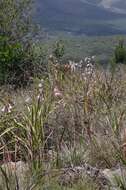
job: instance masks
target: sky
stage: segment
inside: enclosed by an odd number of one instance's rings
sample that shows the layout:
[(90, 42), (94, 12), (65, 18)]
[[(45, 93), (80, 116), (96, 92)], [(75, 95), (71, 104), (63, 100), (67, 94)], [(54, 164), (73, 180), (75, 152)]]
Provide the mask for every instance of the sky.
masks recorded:
[(120, 0), (102, 0), (101, 4), (106, 8), (111, 8), (111, 6), (115, 3), (120, 2)]

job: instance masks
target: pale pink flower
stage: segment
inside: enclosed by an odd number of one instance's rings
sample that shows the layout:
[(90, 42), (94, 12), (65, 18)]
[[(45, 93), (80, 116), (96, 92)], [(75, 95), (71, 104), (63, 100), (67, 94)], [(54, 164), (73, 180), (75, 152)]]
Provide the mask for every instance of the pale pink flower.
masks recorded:
[(9, 104), (4, 106), (1, 110), (2, 112), (7, 113), (11, 113), (11, 112), (13, 108), (11, 104), (9, 102)]
[(54, 92), (54, 96), (57, 97), (62, 97), (62, 93), (58, 88), (57, 86), (56, 86), (53, 91)]

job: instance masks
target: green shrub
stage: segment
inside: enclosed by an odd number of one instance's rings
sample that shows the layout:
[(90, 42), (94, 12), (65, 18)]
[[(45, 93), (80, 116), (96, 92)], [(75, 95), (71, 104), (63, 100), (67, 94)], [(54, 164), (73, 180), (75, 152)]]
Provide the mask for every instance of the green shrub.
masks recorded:
[(32, 48), (33, 40), (33, 34), (35, 34), (36, 33), (34, 29), (33, 23), (31, 18), (32, 8), (32, 0), (5, 0), (7, 1), (2, 0), (1, 2), (0, 0), (0, 85), (6, 83), (18, 85), (23, 85), (27, 83), (30, 77), (34, 72), (34, 68), (32, 59), (33, 59), (33, 52)]
[(60, 40), (56, 42), (53, 53), (54, 55), (57, 59), (61, 59), (63, 57), (64, 53), (64, 45), (62, 41)]
[(5, 83), (8, 79), (9, 73), (13, 70), (14, 72), (17, 66), (17, 62), (19, 64), (22, 58), (23, 54), (22, 45), (20, 43), (16, 42), (14, 43), (10, 42), (9, 38), (5, 36), (0, 36), (0, 84), (1, 84)]
[(123, 40), (120, 40), (118, 45), (116, 46), (115, 53), (115, 62), (118, 63), (126, 63), (126, 47), (125, 49)]

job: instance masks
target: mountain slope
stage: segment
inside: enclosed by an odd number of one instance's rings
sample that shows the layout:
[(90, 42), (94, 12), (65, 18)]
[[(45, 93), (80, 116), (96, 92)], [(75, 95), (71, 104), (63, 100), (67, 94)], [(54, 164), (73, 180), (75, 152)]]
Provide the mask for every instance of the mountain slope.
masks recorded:
[[(104, 0), (97, 0), (93, 0), (93, 4), (91, 0), (37, 0), (37, 9), (36, 18), (39, 23), (43, 26), (49, 30), (56, 31), (54, 30), (65, 31), (75, 33), (79, 33), (90, 34), (88, 35), (95, 33), (95, 35), (104, 33), (104, 30), (109, 32), (107, 33), (121, 33), (120, 29), (114, 29), (112, 25), (106, 23), (107, 21), (112, 20), (121, 19), (126, 17), (124, 14), (116, 13), (118, 12), (113, 11), (116, 7), (112, 8), (112, 3), (110, 7), (105, 8), (105, 4)], [(118, 6), (119, 0), (112, 0), (116, 2)]]

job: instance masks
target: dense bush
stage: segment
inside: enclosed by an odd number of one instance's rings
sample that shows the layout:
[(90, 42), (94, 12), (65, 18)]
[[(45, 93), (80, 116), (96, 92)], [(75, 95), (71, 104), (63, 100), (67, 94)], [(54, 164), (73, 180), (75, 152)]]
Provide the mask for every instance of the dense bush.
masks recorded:
[(34, 36), (36, 33), (34, 29), (35, 28), (34, 26), (31, 18), (32, 2), (31, 0), (20, 0), (22, 1), (14, 0), (2, 0), (0, 3), (0, 84), (4, 84), (6, 83), (18, 85), (24, 85), (28, 82), (30, 77), (33, 76), (34, 72), (35, 64), (34, 50), (32, 47)]
[(123, 40), (120, 40), (118, 45), (116, 46), (115, 53), (115, 62), (118, 63), (126, 63), (126, 47), (125, 49)]
[(60, 40), (58, 41), (57, 41), (54, 47), (53, 53), (54, 55), (57, 59), (61, 59), (63, 57), (64, 53), (64, 45), (62, 41)]
[[(0, 39), (0, 83), (2, 84), (8, 81), (9, 74), (13, 71), (14, 73), (17, 69), (19, 70), (21, 60), (23, 56), (23, 52), (22, 45), (20, 43), (16, 42), (15, 43), (10, 42), (9, 38), (5, 36), (2, 36), (1, 34)], [(17, 67), (19, 68), (16, 68)]]

